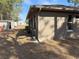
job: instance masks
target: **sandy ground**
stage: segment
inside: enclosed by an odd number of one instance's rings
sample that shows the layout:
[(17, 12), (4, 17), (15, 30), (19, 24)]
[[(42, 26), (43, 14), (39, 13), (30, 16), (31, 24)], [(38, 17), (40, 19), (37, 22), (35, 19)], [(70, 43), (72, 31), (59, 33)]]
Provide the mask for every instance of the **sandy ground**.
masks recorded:
[(79, 40), (77, 39), (78, 40), (73, 39), (65, 40), (52, 40), (54, 39), (50, 40), (47, 40), (43, 42), (39, 43), (32, 42), (30, 39), (30, 37), (28, 37), (25, 35), (24, 34), (17, 37), (17, 34), (19, 31), (14, 30), (16, 31), (12, 31), (1, 33), (0, 34), (0, 59), (79, 59)]

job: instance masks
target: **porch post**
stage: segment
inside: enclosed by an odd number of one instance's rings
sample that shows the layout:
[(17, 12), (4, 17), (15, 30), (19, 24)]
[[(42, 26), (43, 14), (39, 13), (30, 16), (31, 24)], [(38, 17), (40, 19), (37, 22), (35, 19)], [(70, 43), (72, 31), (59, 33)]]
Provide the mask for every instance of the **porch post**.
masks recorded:
[(54, 39), (56, 39), (57, 33), (56, 34), (57, 28), (57, 15), (54, 20)]
[(38, 36), (38, 14), (37, 12), (35, 19), (36, 30), (35, 35), (37, 41), (39, 41)]

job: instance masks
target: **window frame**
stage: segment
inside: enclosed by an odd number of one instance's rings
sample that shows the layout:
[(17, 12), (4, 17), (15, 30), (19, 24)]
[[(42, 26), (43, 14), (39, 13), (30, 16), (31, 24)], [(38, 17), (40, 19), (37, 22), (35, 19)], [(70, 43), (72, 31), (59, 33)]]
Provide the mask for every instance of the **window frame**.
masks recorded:
[[(73, 25), (74, 17), (72, 15), (68, 15), (66, 23), (66, 26), (67, 32), (73, 32)], [(71, 21), (69, 20), (71, 19)], [(69, 18), (70, 16), (70, 19)], [(72, 17), (73, 18), (71, 18), (71, 17)], [(70, 25), (69, 26), (69, 24), (70, 24)], [(70, 26), (71, 26), (71, 27), (70, 28)]]

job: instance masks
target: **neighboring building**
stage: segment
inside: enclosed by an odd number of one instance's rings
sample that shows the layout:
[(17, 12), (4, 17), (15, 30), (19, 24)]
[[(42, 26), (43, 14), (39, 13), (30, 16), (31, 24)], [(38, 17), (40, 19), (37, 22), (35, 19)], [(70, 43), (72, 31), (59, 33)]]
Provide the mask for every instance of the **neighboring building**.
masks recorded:
[(24, 22), (20, 22), (18, 21), (16, 22), (12, 20), (0, 20), (0, 28), (4, 29), (2, 30), (7, 30), (20, 29), (24, 29), (26, 27), (26, 23)]
[(13, 28), (12, 25), (13, 20), (12, 19), (10, 12), (4, 12), (6, 13), (2, 12), (4, 13), (0, 14), (0, 28), (3, 28), (3, 30), (8, 30)]
[(11, 20), (0, 20), (0, 28), (4, 29), (2, 30), (7, 30), (14, 29), (15, 25), (15, 22)]
[(75, 7), (68, 6), (58, 5), (34, 5), (32, 6), (31, 6), (28, 14), (27, 19), (29, 19), (29, 25), (31, 32), (32, 37), (36, 37), (35, 38), (40, 40), (41, 42), (41, 40), (52, 39), (67, 39), (68, 38), (79, 39), (79, 8)]

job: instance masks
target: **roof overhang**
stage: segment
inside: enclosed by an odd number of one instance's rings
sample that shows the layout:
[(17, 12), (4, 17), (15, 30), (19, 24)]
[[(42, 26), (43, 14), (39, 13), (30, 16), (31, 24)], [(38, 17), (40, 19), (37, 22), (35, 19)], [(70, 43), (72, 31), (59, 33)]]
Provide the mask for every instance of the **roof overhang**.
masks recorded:
[(31, 16), (36, 13), (41, 12), (52, 12), (65, 13), (69, 14), (73, 15), (71, 14), (78, 16), (79, 16), (79, 7), (74, 7), (61, 5), (33, 5), (29, 8), (31, 9), (29, 10), (27, 18), (29, 18), (29, 16)]

